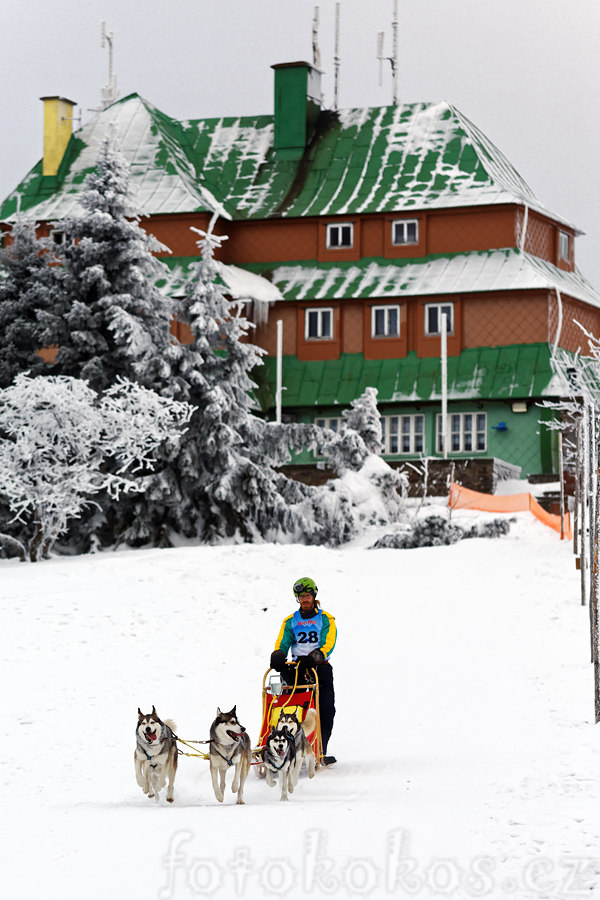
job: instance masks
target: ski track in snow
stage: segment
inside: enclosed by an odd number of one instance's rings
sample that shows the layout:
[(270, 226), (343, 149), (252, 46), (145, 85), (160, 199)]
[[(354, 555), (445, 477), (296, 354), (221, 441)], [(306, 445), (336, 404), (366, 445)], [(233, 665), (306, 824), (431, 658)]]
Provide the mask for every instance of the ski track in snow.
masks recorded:
[[(276, 545), (184, 548), (96, 555), (29, 565), (0, 560), (4, 701), (8, 724), (1, 756), (5, 896), (16, 898), (122, 898), (302, 896), (600, 897), (600, 793), (597, 774), (599, 733), (593, 723), (593, 675), (589, 660), (588, 611), (580, 606), (579, 581), (569, 546), (523, 512), (508, 537), (412, 551), (314, 548)], [(333, 657), (338, 711), (330, 748), (340, 762), (309, 780), (304, 777), (287, 804), (251, 771), (242, 808), (235, 806), (230, 784), (222, 806), (213, 797), (207, 762), (180, 756), (173, 806), (148, 800), (134, 782), (133, 757), (137, 707), (174, 719), (183, 739), (205, 739), (217, 706), (236, 709), (255, 741), (261, 716), (260, 685), (282, 618), (294, 610), (290, 585), (305, 573), (316, 578), (323, 607), (335, 615), (340, 637)]]

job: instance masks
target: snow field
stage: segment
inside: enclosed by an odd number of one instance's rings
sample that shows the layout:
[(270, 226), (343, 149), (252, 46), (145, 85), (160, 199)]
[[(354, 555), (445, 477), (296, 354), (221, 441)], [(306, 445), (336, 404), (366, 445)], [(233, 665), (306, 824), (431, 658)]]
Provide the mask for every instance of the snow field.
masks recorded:
[[(587, 611), (579, 606), (579, 583), (569, 546), (523, 512), (506, 538), (468, 540), (453, 546), (403, 551), (252, 545), (127, 552), (54, 560), (34, 565), (0, 561), (6, 736), (2, 750), (4, 885), (10, 898), (132, 898), (270, 896), (488, 896), (551, 897), (588, 896), (600, 869), (598, 733), (594, 725)], [(205, 739), (217, 708), (236, 707), (253, 740), (257, 738), (261, 713), (260, 685), (282, 618), (294, 610), (291, 584), (305, 573), (316, 579), (322, 606), (335, 615), (340, 637), (333, 656), (338, 711), (330, 748), (340, 763), (301, 782), (287, 804), (251, 771), (246, 787), (246, 807), (235, 807), (230, 774), (225, 804), (215, 802), (206, 761), (180, 757), (173, 806), (148, 800), (134, 782), (133, 755), (138, 706), (174, 719), (182, 738)]]

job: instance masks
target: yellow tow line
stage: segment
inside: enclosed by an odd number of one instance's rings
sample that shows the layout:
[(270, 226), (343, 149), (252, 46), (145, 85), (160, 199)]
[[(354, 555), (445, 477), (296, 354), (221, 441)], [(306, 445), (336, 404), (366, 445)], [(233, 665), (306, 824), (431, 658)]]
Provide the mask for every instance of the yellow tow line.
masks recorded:
[[(207, 760), (210, 758), (210, 754), (201, 752), (188, 753), (177, 748), (180, 755), (184, 755), (188, 757), (198, 757)], [(175, 738), (177, 742), (181, 743), (189, 747), (193, 750), (197, 749), (191, 745), (196, 744), (210, 743), (207, 741), (192, 741), (188, 742), (176, 736)]]

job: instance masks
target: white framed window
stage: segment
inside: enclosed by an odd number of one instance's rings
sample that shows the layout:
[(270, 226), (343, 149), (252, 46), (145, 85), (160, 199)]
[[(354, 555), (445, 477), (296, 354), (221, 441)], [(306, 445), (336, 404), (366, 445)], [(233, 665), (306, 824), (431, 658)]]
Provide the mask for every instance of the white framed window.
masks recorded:
[(560, 260), (566, 261), (570, 261), (570, 256), (571, 236), (566, 232), (560, 230), (559, 232), (558, 255)]
[(431, 303), (425, 305), (425, 334), (429, 336), (434, 335), (439, 335), (441, 332), (441, 317), (444, 313), (447, 318), (447, 334), (453, 335), (454, 331), (454, 318), (453, 303)]
[(323, 428), (328, 428), (337, 433), (340, 429), (341, 425), (341, 417), (320, 417), (315, 419), (315, 424)]
[(418, 244), (419, 240), (419, 222), (415, 219), (403, 219), (401, 220), (396, 220), (391, 223), (392, 235), (392, 246), (398, 246), (412, 244)]
[(347, 249), (353, 247), (353, 223), (332, 223), (327, 225), (327, 249)]
[(382, 427), (382, 436), (384, 448), (384, 453), (390, 455), (423, 453), (425, 445), (424, 436), (424, 414), (409, 414), (407, 415), (390, 415), (381, 417)]
[[(447, 428), (447, 450), (452, 453), (485, 452), (487, 448), (487, 413), (470, 413), (453, 413), (448, 415)], [(438, 452), (443, 453), (441, 427), (442, 414), (438, 414), (436, 423), (437, 437), (436, 443)]]
[(371, 310), (371, 337), (375, 338), (384, 337), (398, 337), (400, 334), (400, 305), (386, 305), (384, 306), (373, 306)]
[(316, 308), (305, 310), (305, 340), (323, 340), (332, 339), (333, 335), (333, 308)]

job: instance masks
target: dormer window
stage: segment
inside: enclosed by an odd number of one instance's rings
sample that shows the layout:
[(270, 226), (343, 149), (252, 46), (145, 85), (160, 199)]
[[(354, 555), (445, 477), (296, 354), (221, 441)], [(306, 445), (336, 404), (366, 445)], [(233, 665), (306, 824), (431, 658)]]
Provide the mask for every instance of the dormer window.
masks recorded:
[(305, 310), (305, 340), (331, 340), (333, 337), (333, 308), (314, 308)]
[(396, 220), (391, 223), (392, 231), (392, 246), (400, 246), (410, 244), (418, 244), (419, 240), (419, 224), (417, 219), (403, 219), (401, 220)]
[(353, 223), (335, 223), (327, 225), (327, 249), (351, 249), (353, 246)]
[(558, 248), (558, 254), (559, 260), (569, 262), (571, 257), (571, 235), (561, 230), (559, 231)]

